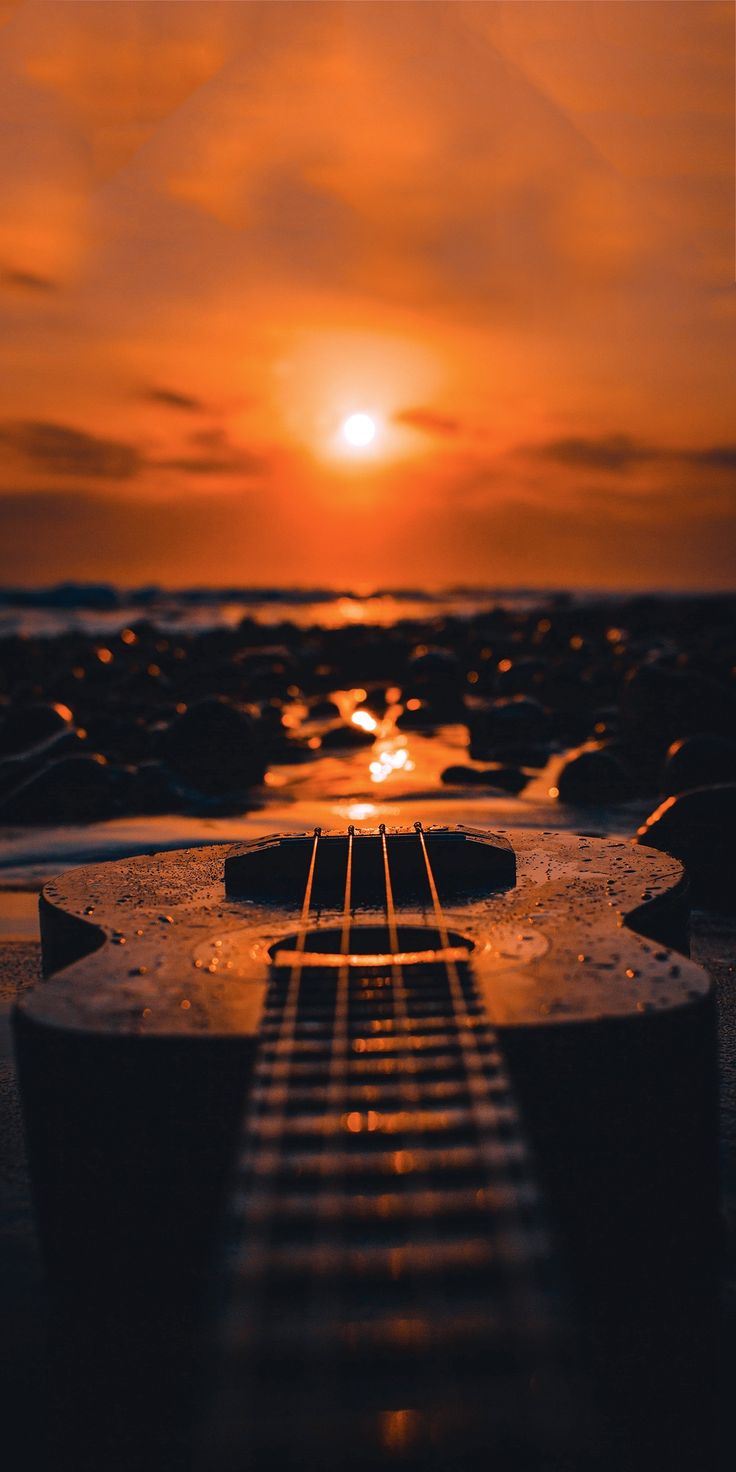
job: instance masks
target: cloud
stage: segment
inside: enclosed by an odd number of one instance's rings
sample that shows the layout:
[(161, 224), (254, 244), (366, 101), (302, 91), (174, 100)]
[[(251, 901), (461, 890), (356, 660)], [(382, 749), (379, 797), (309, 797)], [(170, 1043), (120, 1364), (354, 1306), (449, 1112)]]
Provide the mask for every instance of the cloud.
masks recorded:
[(432, 434), (444, 436), (453, 436), (458, 434), (461, 429), (460, 420), (429, 408), (417, 407), (399, 411), (393, 416), (394, 422)]
[(617, 471), (626, 470), (656, 456), (657, 452), (623, 432), (597, 437), (570, 437), (555, 439), (537, 444), (520, 446), (519, 451), (540, 459), (571, 467), (590, 470)]
[(0, 271), (0, 280), (5, 286), (23, 291), (48, 293), (57, 289), (57, 283), (52, 279), (33, 272), (7, 266)]
[(17, 420), (0, 423), (0, 443), (46, 473), (83, 478), (108, 479), (119, 481), (131, 479), (140, 473), (145, 463), (144, 457), (136, 446), (122, 441), (102, 438), (72, 427), (42, 420)]
[(256, 477), (263, 475), (267, 468), (265, 460), (260, 456), (232, 443), (222, 428), (211, 428), (197, 431), (188, 436), (189, 443), (195, 447), (196, 453), (187, 452), (162, 459), (150, 460), (149, 464), (154, 468), (182, 473), (186, 475), (203, 476), (215, 475)]
[(736, 469), (736, 445), (723, 444), (707, 447), (703, 449), (688, 452), (682, 457), (694, 465), (708, 469), (725, 470), (730, 471)]
[(192, 456), (184, 456), (148, 462), (153, 466), (160, 469), (178, 472), (189, 475), (234, 475), (257, 476), (264, 474), (266, 466), (262, 458), (245, 451), (233, 450), (231, 454)]
[(656, 463), (708, 470), (733, 470), (736, 466), (736, 445), (718, 444), (697, 448), (683, 448), (645, 443), (626, 433), (613, 433), (597, 437), (569, 437), (518, 446), (515, 453), (581, 470), (611, 472), (630, 471), (641, 465)]
[(149, 401), (176, 410), (187, 412), (199, 412), (205, 410), (205, 405), (198, 399), (191, 395), (175, 390), (164, 387), (151, 386), (144, 392), (144, 398)]
[(96, 436), (76, 428), (52, 422), (32, 420), (0, 421), (0, 444), (38, 470), (55, 476), (116, 482), (132, 480), (147, 471), (171, 471), (190, 476), (260, 476), (266, 471), (266, 463), (263, 458), (230, 442), (222, 429), (205, 430), (188, 438), (196, 447), (194, 454), (186, 451), (156, 458), (129, 442)]

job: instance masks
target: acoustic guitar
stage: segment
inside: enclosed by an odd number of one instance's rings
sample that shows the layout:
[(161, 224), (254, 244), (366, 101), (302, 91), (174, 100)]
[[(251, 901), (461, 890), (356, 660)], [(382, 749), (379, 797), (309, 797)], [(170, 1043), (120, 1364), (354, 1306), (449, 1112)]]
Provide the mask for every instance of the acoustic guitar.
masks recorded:
[[(32, 1172), (62, 1351), (68, 1461), (113, 1466), (196, 1466), (204, 1472), (260, 1472), (264, 1468), (426, 1472), (554, 1472), (653, 1465), (651, 1440), (682, 1468), (694, 1440), (706, 1468), (709, 1281), (715, 1202), (713, 1001), (708, 977), (685, 957), (686, 888), (677, 862), (622, 841), (517, 829), (510, 836), (417, 824), (412, 828), (310, 833), (127, 860), (72, 872), (45, 887), (40, 904), (45, 980), (24, 996), (15, 1021)], [(159, 1413), (140, 1407), (153, 1380)]]

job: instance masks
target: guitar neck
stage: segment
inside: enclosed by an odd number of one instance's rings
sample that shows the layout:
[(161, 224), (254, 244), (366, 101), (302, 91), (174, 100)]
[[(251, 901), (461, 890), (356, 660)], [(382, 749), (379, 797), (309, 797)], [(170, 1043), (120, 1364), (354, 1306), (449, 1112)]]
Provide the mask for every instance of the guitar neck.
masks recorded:
[(313, 968), (302, 983), (297, 965), (274, 968), (265, 1005), (254, 1077), (230, 1200), (220, 1295), (218, 1391), (209, 1424), (207, 1463), (220, 1468), (297, 1467), (472, 1467), (503, 1451), (505, 1468), (539, 1467), (540, 1452), (551, 1453), (560, 1424), (558, 1311), (543, 1220), (516, 1109), (495, 1034), (489, 1025), (468, 965)]

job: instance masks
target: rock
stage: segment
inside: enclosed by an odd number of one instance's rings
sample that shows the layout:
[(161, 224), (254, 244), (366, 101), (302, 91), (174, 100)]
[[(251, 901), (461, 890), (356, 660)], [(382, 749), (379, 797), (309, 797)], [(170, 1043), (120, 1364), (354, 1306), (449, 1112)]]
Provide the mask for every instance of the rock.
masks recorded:
[(702, 733), (682, 738), (671, 745), (668, 751), (663, 771), (660, 790), (667, 795), (673, 795), (698, 787), (706, 787), (736, 781), (736, 742), (727, 738), (709, 733)]
[(159, 754), (177, 779), (204, 794), (221, 794), (243, 791), (262, 782), (266, 768), (263, 750), (252, 716), (241, 706), (225, 698), (209, 697), (193, 703), (164, 730), (159, 739)]
[(177, 783), (171, 771), (164, 763), (157, 761), (147, 761), (131, 769), (131, 778), (128, 796), (128, 811), (132, 813), (147, 814), (175, 813), (187, 807), (185, 794)]
[(546, 673), (546, 665), (543, 660), (532, 657), (516, 658), (505, 668), (498, 671), (496, 678), (496, 687), (501, 696), (530, 695), (533, 690), (543, 684)]
[(504, 746), (509, 747), (524, 743), (539, 744), (549, 733), (550, 722), (548, 714), (540, 702), (530, 697), (521, 695), (492, 701), (487, 706), (468, 712), (467, 716), (470, 733), (470, 755), (476, 760), (499, 759), (493, 747)]
[(8, 793), (26, 781), (35, 773), (51, 762), (81, 750), (84, 735), (71, 726), (48, 739), (20, 753), (7, 757), (0, 762), (0, 794)]
[(481, 749), (471, 744), (470, 755), (473, 760), (489, 764), (537, 769), (543, 768), (548, 762), (550, 755), (550, 745), (519, 742), (500, 742)]
[(322, 750), (347, 749), (372, 746), (374, 742), (373, 734), (353, 725), (343, 724), (327, 730), (322, 736)]
[(648, 748), (657, 748), (662, 755), (668, 745), (679, 738), (705, 730), (730, 737), (736, 718), (736, 703), (732, 689), (696, 671), (673, 668), (661, 661), (653, 660), (643, 662), (626, 677), (621, 698), (622, 726), (625, 732)]
[(270, 765), (304, 763), (312, 761), (319, 757), (321, 750), (321, 739), (318, 746), (312, 747), (309, 743), (309, 739), (297, 736), (287, 736), (283, 733), (276, 732), (268, 741), (268, 757)]
[(463, 677), (457, 653), (442, 646), (419, 646), (411, 652), (406, 664), (412, 681), (422, 680), (429, 684), (455, 684)]
[(309, 718), (313, 720), (334, 720), (340, 716), (340, 712), (338, 707), (332, 700), (320, 698), (309, 706)]
[(107, 818), (126, 809), (130, 777), (125, 768), (111, 766), (100, 754), (68, 756), (50, 763), (32, 776), (0, 801), (0, 823), (47, 824), (62, 822), (92, 822)]
[(448, 785), (477, 786), (496, 789), (505, 794), (510, 793), (516, 795), (528, 784), (529, 777), (517, 768), (505, 766), (498, 762), (482, 768), (458, 764), (445, 768), (441, 774), (441, 781)]
[(402, 700), (419, 699), (431, 708), (435, 722), (449, 722), (462, 719), (464, 714), (462, 700), (465, 682), (460, 660), (455, 652), (442, 647), (432, 646), (419, 646), (408, 658)]
[(256, 700), (271, 697), (286, 698), (289, 685), (293, 683), (293, 673), (291, 669), (292, 657), (288, 649), (283, 646), (267, 646), (256, 649), (241, 650), (236, 656), (223, 661), (223, 673), (226, 679), (231, 671), (237, 673), (240, 683), (237, 688), (240, 692), (246, 691), (249, 699)]
[(631, 778), (623, 764), (613, 752), (600, 748), (584, 750), (571, 756), (566, 763), (558, 777), (559, 801), (577, 805), (616, 803), (630, 799), (633, 794)]
[(72, 712), (64, 705), (38, 702), (9, 708), (0, 727), (0, 754), (9, 755), (28, 750), (62, 732), (72, 730)]
[(694, 898), (703, 906), (735, 911), (736, 904), (736, 782), (709, 787), (701, 787), (666, 799), (649, 817), (637, 832), (637, 842), (660, 850), (681, 860), (686, 867)]
[(443, 716), (437, 712), (428, 700), (420, 700), (416, 697), (412, 697), (411, 707), (407, 704), (395, 722), (398, 730), (412, 730), (431, 731), (444, 720)]
[(112, 714), (103, 710), (85, 718), (85, 727), (90, 748), (105, 755), (111, 761), (126, 764), (136, 764), (145, 759), (150, 749), (149, 733), (144, 722), (124, 715)]

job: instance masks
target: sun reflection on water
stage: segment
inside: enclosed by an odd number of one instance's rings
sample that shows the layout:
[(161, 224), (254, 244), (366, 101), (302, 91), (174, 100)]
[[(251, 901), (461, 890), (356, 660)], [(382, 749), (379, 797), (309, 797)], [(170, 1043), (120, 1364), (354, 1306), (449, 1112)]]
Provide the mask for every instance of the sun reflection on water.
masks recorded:
[(373, 732), (377, 730), (378, 724), (377, 719), (368, 710), (362, 709), (356, 709), (353, 713), (351, 717), (352, 724), (361, 729), (367, 732)]
[(369, 770), (371, 781), (378, 784), (384, 782), (395, 772), (408, 773), (414, 770), (415, 764), (409, 754), (406, 738), (399, 737), (393, 740), (384, 742), (378, 744), (377, 755), (369, 762)]

